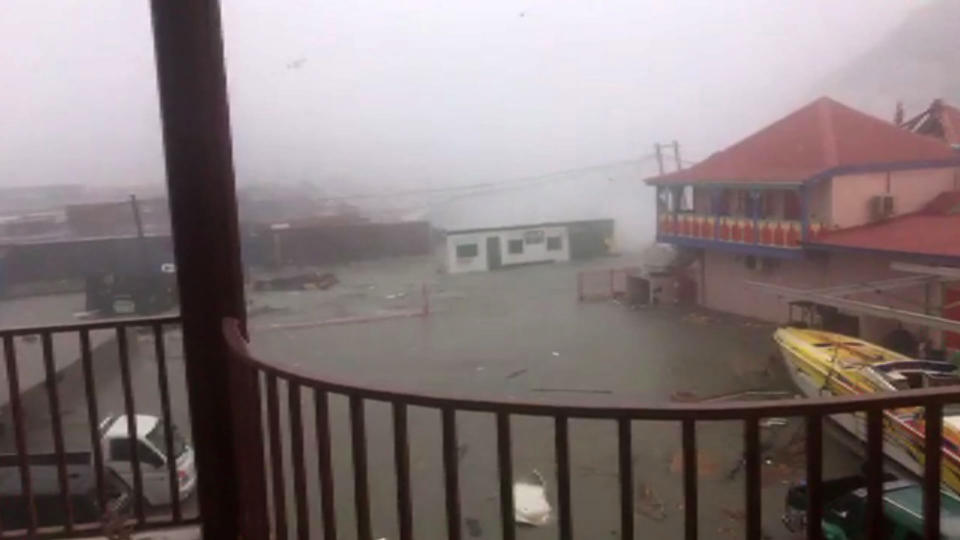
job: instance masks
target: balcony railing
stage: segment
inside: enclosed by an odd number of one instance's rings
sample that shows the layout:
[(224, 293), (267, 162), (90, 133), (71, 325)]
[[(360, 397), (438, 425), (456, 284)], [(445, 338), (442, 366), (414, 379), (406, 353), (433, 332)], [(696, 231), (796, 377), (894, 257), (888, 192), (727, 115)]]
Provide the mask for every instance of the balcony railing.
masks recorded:
[[(716, 242), (752, 245), (775, 248), (795, 249), (800, 247), (803, 236), (803, 223), (797, 220), (755, 219), (744, 217), (736, 217), (705, 215), (686, 213), (669, 213), (661, 212), (658, 217), (658, 236), (666, 239), (673, 238), (688, 238)], [(815, 238), (821, 231), (820, 224), (810, 223), (808, 233), (809, 238)]]
[[(434, 538), (443, 535), (440, 531), (414, 530), (408, 409), (425, 408), (439, 412), (446, 538), (462, 539), (461, 521), (465, 513), (460, 494), (480, 487), (462, 484), (458, 461), (458, 423), (468, 414), (480, 413), (494, 419), (499, 512), (503, 539), (516, 539), (513, 489), (514, 476), (511, 425), (516, 416), (533, 416), (553, 420), (559, 539), (573, 539), (573, 521), (578, 513), (571, 503), (570, 420), (589, 419), (616, 423), (619, 500), (619, 539), (637, 539), (634, 520), (633, 420), (671, 421), (681, 426), (684, 538), (698, 539), (699, 493), (698, 489), (697, 426), (708, 421), (731, 420), (743, 423), (745, 476), (745, 530), (748, 540), (761, 539), (761, 468), (760, 419), (773, 416), (803, 416), (806, 428), (806, 479), (809, 497), (806, 524), (808, 538), (821, 538), (824, 496), (822, 480), (822, 445), (824, 417), (840, 413), (865, 413), (866, 420), (867, 515), (868, 539), (886, 538), (882, 516), (884, 418), (887, 410), (911, 406), (924, 406), (925, 425), (924, 538), (939, 539), (943, 404), (960, 400), (960, 390), (955, 388), (905, 391), (887, 395), (781, 401), (647, 404), (629, 402), (616, 407), (470, 399), (419, 394), (336, 382), (296, 367), (284, 367), (252, 357), (235, 321), (225, 321), (224, 332), (232, 350), (232, 370), (252, 370), (259, 380), (257, 391), (247, 399), (266, 420), (263, 439), (244, 441), (250, 445), (261, 445), (267, 466), (244, 471), (262, 478), (247, 485), (272, 485), (267, 502), (259, 509), (274, 538), (309, 538), (317, 533), (311, 529), (310, 509), (321, 509), (320, 527), (324, 538), (335, 538), (339, 524), (335, 512), (334, 477), (339, 477), (332, 458), (331, 425), (345, 419), (334, 415), (330, 403), (335, 396), (349, 402), (345, 420), (349, 425), (356, 537), (363, 540), (373, 539), (371, 524), (371, 481), (382, 487), (389, 479), (368, 476), (367, 404), (387, 403), (392, 411), (392, 459), (395, 469), (395, 503), (400, 540), (410, 540), (418, 535)], [(316, 444), (317, 489), (307, 489), (305, 446)], [(304, 398), (312, 402), (314, 427), (304, 420)], [(247, 531), (250, 537), (267, 537), (268, 531)], [(304, 432), (310, 429), (316, 436), (307, 442)], [(279, 396), (286, 394), (286, 406)]]
[[(12, 426), (12, 433), (3, 433), (4, 446), (12, 446), (13, 453), (5, 448), (1, 464), (5, 477), (13, 472), (19, 476), (19, 494), (4, 493), (4, 516), (15, 516), (24, 528), (0, 521), (1, 538), (80, 537), (102, 534), (107, 525), (143, 530), (200, 523), (195, 511), (182, 507), (184, 476), (173, 458), (160, 465), (145, 463), (137, 444), (129, 444), (130, 459), (121, 472), (113, 469), (103, 451), (101, 421), (110, 412), (126, 414), (126, 432), (131, 440), (138, 440), (136, 413), (155, 412), (163, 426), (163, 441), (157, 441), (158, 450), (167, 456), (174, 456), (175, 432), (171, 402), (183, 403), (178, 375), (168, 360), (165, 333), (180, 325), (179, 316), (119, 319), (50, 326), (0, 329), (9, 395), (3, 411)], [(150, 504), (144, 492), (147, 479), (165, 478), (168, 499), (161, 508)], [(112, 517), (107, 509), (116, 498), (116, 480), (126, 485), (124, 511)], [(55, 468), (56, 488), (51, 492), (49, 478), (35, 478), (31, 473), (49, 467)], [(92, 492), (71, 493), (71, 485), (81, 485), (88, 474), (92, 477)], [(138, 343), (152, 341), (153, 353), (134, 354)], [(68, 426), (64, 422), (75, 409), (80, 416)], [(45, 407), (50, 416), (37, 414)], [(80, 434), (67, 428), (80, 428)]]

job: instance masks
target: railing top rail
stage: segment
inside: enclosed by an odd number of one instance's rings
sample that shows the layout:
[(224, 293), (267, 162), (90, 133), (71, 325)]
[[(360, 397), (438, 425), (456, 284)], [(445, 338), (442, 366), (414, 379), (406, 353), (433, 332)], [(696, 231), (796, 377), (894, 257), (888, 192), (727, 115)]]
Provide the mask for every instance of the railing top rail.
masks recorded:
[(48, 333), (59, 333), (76, 332), (84, 330), (96, 330), (111, 329), (119, 327), (144, 327), (159, 324), (171, 324), (180, 322), (182, 317), (178, 314), (171, 315), (136, 317), (117, 318), (48, 325), (23, 326), (0, 328), (0, 337), (12, 336), (33, 335)]
[(646, 420), (732, 420), (757, 417), (822, 415), (881, 409), (885, 409), (960, 402), (960, 387), (900, 391), (890, 394), (824, 398), (810, 398), (786, 400), (742, 401), (698, 403), (649, 403), (631, 400), (617, 406), (585, 404), (575, 405), (557, 402), (527, 402), (510, 399), (492, 400), (433, 395), (358, 385), (322, 378), (296, 367), (269, 364), (252, 356), (241, 332), (239, 322), (234, 319), (225, 319), (223, 323), (224, 334), (235, 360), (252, 367), (307, 387), (373, 400), (434, 408), (496, 413), (500, 412), (536, 416)]

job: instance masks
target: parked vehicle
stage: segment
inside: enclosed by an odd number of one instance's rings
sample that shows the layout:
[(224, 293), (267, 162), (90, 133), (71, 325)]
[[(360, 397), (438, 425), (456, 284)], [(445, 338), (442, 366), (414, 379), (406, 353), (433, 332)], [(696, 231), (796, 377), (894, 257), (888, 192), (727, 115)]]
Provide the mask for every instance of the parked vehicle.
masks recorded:
[[(866, 478), (862, 476), (851, 476), (823, 482), (823, 497), (824, 503), (822, 528), (825, 540), (858, 540), (866, 538)], [(891, 540), (919, 540), (924, 537), (923, 518), (923, 488), (916, 483), (887, 476), (883, 485), (883, 510), (885, 537)], [(787, 529), (796, 533), (802, 532), (806, 527), (807, 485), (801, 484), (790, 487), (786, 496), (783, 522)], [(941, 490), (941, 538), (945, 540), (960, 540), (960, 499), (948, 490)]]
[[(66, 468), (69, 503), (72, 507), (74, 523), (100, 523), (105, 514), (124, 515), (129, 513), (132, 497), (129, 486), (114, 472), (106, 470), (104, 475), (107, 508), (99, 508), (94, 468), (89, 465), (70, 465)], [(61, 494), (57, 467), (53, 465), (31, 465), (29, 469), (38, 527), (57, 526), (66, 523), (68, 514)], [(0, 466), (0, 522), (7, 531), (25, 529), (29, 526), (28, 501), (22, 491), (20, 472), (17, 467)]]
[[(151, 505), (163, 505), (172, 503), (170, 496), (168, 459), (173, 459), (177, 476), (178, 498), (182, 500), (189, 496), (196, 487), (196, 474), (193, 450), (173, 425), (173, 456), (169, 457), (166, 452), (166, 432), (164, 423), (157, 416), (139, 414), (135, 416), (137, 452), (140, 462), (144, 498)], [(102, 451), (105, 466), (111, 469), (125, 482), (130, 486), (134, 486), (134, 479), (131, 443), (126, 415), (107, 416), (100, 426)]]

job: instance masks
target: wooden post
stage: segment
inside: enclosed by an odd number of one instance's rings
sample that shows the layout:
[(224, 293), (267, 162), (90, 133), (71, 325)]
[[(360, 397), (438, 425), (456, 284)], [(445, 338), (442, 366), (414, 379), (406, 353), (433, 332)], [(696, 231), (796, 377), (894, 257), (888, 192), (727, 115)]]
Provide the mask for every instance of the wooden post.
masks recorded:
[(680, 154), (680, 149), (678, 141), (674, 140), (672, 144), (674, 155), (675, 160), (676, 170), (682, 170), (682, 162)]
[(665, 171), (664, 170), (663, 158), (661, 144), (659, 143), (655, 143), (654, 146), (656, 160), (657, 160), (659, 175), (663, 175)]
[[(259, 408), (253, 409), (248, 405), (257, 398), (258, 386), (251, 370), (232, 368), (220, 324), (225, 316), (245, 322), (241, 257), (219, 5), (217, 0), (152, 0), (151, 7), (170, 211), (180, 294), (187, 386), (198, 475), (198, 491), (204, 539), (266, 538), (263, 467)], [(249, 394), (239, 395), (238, 389), (248, 389)]]

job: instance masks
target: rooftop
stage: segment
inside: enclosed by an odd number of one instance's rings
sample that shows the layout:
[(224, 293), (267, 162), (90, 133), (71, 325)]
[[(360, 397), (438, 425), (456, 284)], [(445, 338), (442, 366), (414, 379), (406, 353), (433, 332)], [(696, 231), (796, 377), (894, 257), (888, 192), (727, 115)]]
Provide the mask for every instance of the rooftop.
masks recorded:
[(960, 156), (941, 141), (902, 129), (891, 123), (858, 111), (827, 97), (822, 97), (722, 151), (691, 167), (647, 180), (649, 184), (735, 184), (768, 183), (797, 184), (820, 176), (866, 170), (884, 170), (900, 168), (920, 168), (959, 165)]
[(943, 192), (920, 211), (875, 223), (833, 231), (826, 234), (814, 243), (807, 244), (811, 247), (830, 249), (855, 249), (890, 252), (900, 254), (960, 260), (960, 191)]

